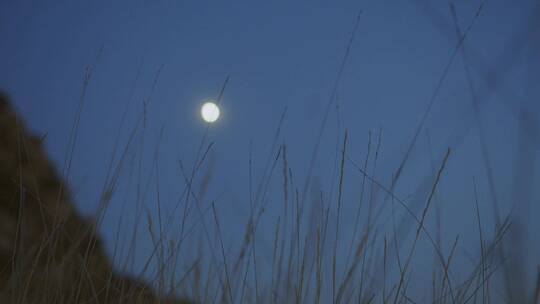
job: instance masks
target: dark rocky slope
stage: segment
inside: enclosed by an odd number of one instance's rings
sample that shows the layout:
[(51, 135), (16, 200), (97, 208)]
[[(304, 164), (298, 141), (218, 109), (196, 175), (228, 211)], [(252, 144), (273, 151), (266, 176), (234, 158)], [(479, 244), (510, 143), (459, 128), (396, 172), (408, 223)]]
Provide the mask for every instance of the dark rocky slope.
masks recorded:
[(0, 303), (182, 303), (183, 301), (159, 298), (147, 284), (126, 276), (114, 272), (111, 264), (94, 232), (92, 222), (79, 215), (75, 209), (68, 189), (47, 157), (40, 139), (28, 132), (11, 107), (6, 97), (0, 94)]

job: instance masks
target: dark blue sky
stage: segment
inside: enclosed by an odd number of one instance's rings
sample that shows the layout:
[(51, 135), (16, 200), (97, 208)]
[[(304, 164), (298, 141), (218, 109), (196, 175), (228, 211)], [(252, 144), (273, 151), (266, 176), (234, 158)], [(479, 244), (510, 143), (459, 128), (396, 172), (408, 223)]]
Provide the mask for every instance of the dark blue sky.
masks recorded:
[[(171, 1), (49, 1), (9, 0), (0, 2), (0, 89), (7, 92), (34, 132), (47, 133), (46, 142), (50, 155), (60, 166), (63, 162), (71, 126), (78, 105), (86, 66), (91, 71), (70, 180), (79, 209), (87, 215), (95, 212), (124, 110), (130, 104), (120, 143), (124, 145), (145, 98), (149, 98), (142, 162), (144, 179), (156, 181), (151, 172), (153, 154), (163, 127), (159, 156), (159, 181), (163, 207), (171, 211), (184, 187), (178, 161), (191, 168), (206, 126), (197, 114), (202, 100), (215, 97), (227, 75), (231, 75), (222, 100), (222, 118), (209, 128), (207, 142), (215, 142), (207, 158), (212, 174), (205, 203), (215, 200), (222, 222), (227, 246), (238, 246), (249, 212), (249, 142), (253, 142), (253, 181), (259, 183), (282, 112), (287, 109), (278, 143), (286, 143), (289, 161), (297, 188), (302, 189), (327, 104), (359, 9), (363, 10), (356, 35), (325, 127), (313, 175), (316, 186), (329, 195), (337, 182), (333, 169), (345, 127), (349, 132), (348, 155), (360, 165), (366, 154), (369, 130), (374, 144), (381, 129), (382, 137), (375, 177), (388, 188), (459, 40), (447, 1)], [(464, 53), (458, 52), (450, 66), (395, 191), (413, 206), (416, 200), (422, 205), (447, 146), (453, 150), (436, 198), (442, 212), (444, 250), (446, 254), (455, 236), (460, 233), (460, 266), (469, 266), (467, 256), (478, 256), (473, 177), (477, 180), (480, 208), (487, 233), (493, 233), (492, 198), (481, 144), (484, 140), (500, 209), (505, 215), (514, 203), (528, 231), (539, 231), (540, 227), (526, 218), (540, 216), (538, 181), (540, 138), (540, 57), (540, 8), (537, 1), (486, 0), (478, 18), (473, 20), (481, 1), (454, 1), (459, 25), (462, 33), (473, 23), (463, 46)], [(275, 220), (281, 209), (281, 173), (275, 173), (269, 188), (267, 213), (259, 231), (262, 249), (270, 246)], [(343, 231), (351, 226), (361, 175), (346, 161), (345, 168)], [(122, 211), (121, 204), (132, 190), (122, 181), (103, 224), (102, 233), (108, 248), (113, 247), (118, 220)], [(538, 233), (530, 233), (524, 243), (533, 256), (539, 256)], [(141, 236), (140, 251), (144, 256), (150, 243), (148, 236)], [(422, 245), (419, 256), (432, 256), (428, 243)], [(470, 84), (478, 105), (479, 117), (474, 113)], [(144, 203), (152, 210), (156, 200), (151, 194)], [(157, 72), (161, 71), (153, 91), (152, 87)], [(126, 168), (121, 180), (129, 180)], [(382, 222), (389, 220), (386, 208)]]

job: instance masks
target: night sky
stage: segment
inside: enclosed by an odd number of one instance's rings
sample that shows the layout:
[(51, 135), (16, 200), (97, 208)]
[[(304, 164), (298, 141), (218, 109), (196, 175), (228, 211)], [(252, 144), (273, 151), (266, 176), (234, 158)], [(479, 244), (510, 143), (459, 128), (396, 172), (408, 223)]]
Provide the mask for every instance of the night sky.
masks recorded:
[[(211, 146), (192, 185), (204, 209), (214, 201), (227, 251), (239, 248), (250, 213), (250, 188), (254, 194), (262, 180), (265, 210), (256, 234), (259, 258), (263, 266), (270, 257), (275, 224), (283, 208), (282, 154), (274, 170), (270, 170), (280, 148), (285, 145), (288, 163), (299, 200), (314, 211), (321, 195), (325, 203), (332, 203), (331, 224), (335, 217), (344, 134), (348, 130), (340, 227), (343, 240), (350, 240), (363, 175), (354, 166), (362, 167), (370, 145), (369, 176), (388, 189), (414, 139), (414, 144), (393, 191), (419, 216), (448, 148), (452, 150), (426, 219), (428, 229), (435, 234), (436, 214), (440, 214), (442, 250), (446, 257), (459, 234), (454, 274), (457, 281), (479, 256), (478, 225), (475, 208), (475, 182), (482, 225), (487, 238), (494, 235), (494, 201), (498, 205), (501, 218), (511, 213), (521, 237), (509, 237), (508, 256), (522, 257), (530, 285), (540, 256), (539, 235), (540, 161), (540, 3), (533, 0), (453, 1), (454, 16), (448, 1), (175, 1), (171, 0), (55, 1), (5, 0), (0, 2), (0, 90), (7, 93), (33, 132), (44, 135), (48, 152), (62, 173), (72, 125), (85, 90), (78, 135), (68, 179), (79, 211), (91, 217), (97, 210), (110, 163), (119, 164), (120, 154), (141, 117), (100, 231), (109, 254), (113, 252), (118, 239), (129, 239), (136, 217), (135, 202), (142, 194), (144, 207), (156, 218), (157, 191), (163, 214), (175, 214), (173, 227), (181, 224), (181, 207), (175, 208), (186, 187), (185, 178), (198, 163), (197, 153), (204, 139), (199, 157)], [(381, 234), (391, 231), (391, 201), (381, 187), (368, 182), (376, 211), (382, 209), (377, 225)], [(424, 239), (417, 245), (415, 277), (430, 284), (433, 247)], [(139, 224), (135, 273), (153, 248), (145, 214)], [(217, 99), (224, 85), (220, 120), (208, 126), (198, 114), (205, 99)], [(198, 247), (203, 235), (198, 232), (191, 237), (189, 247)], [(421, 301), (426, 292), (417, 287), (410, 292)], [(402, 206), (394, 205), (399, 218), (409, 217)], [(409, 243), (416, 229), (414, 221), (409, 219)], [(212, 211), (205, 213), (205, 222), (213, 227)], [(195, 210), (188, 223), (200, 222)], [(317, 156), (310, 171), (315, 148)]]

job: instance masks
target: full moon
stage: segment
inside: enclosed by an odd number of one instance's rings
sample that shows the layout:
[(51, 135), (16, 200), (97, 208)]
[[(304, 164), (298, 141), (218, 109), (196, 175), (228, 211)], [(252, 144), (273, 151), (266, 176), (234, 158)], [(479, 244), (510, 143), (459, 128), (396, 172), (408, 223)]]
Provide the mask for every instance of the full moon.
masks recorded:
[(214, 102), (208, 101), (203, 104), (201, 108), (201, 115), (204, 121), (211, 123), (216, 122), (220, 115), (220, 110), (219, 108)]

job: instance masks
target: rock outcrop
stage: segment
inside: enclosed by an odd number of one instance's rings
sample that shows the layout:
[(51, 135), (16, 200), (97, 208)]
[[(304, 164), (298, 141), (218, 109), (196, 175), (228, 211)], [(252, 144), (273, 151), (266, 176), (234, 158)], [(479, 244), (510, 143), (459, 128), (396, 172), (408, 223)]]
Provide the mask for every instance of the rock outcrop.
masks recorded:
[(46, 155), (40, 138), (29, 133), (10, 105), (6, 97), (0, 94), (0, 303), (181, 303), (183, 301), (159, 298), (148, 285), (135, 279), (115, 273), (110, 262), (94, 232), (92, 222), (84, 218), (77, 213), (71, 200), (69, 190)]

